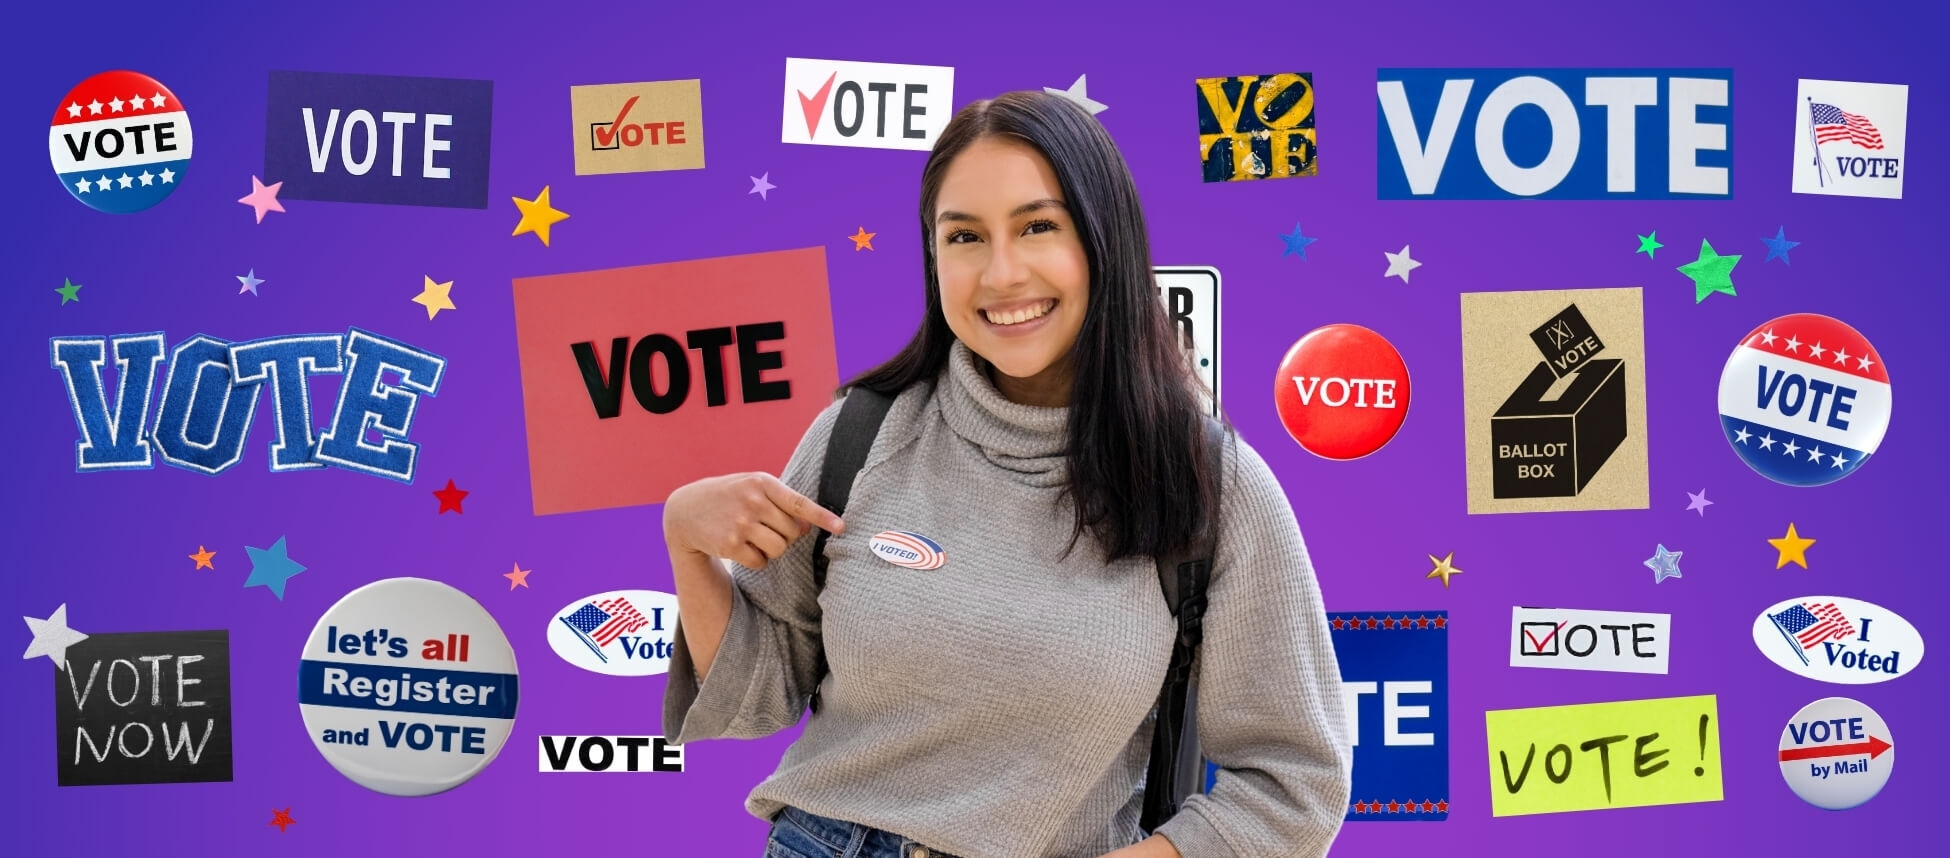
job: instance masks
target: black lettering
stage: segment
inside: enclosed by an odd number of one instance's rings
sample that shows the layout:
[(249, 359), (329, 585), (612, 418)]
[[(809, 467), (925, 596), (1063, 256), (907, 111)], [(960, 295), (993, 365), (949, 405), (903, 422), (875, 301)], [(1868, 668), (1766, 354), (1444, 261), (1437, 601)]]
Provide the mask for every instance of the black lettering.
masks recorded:
[(1624, 631), (1630, 627), (1622, 625), (1601, 625), (1600, 628), (1610, 631), (1614, 644), (1614, 655), (1622, 655), (1622, 644), (1619, 638), (1619, 632)]
[(1634, 766), (1634, 773), (1637, 777), (1644, 778), (1659, 771), (1668, 765), (1670, 761), (1660, 761), (1655, 765), (1648, 768), (1644, 764), (1667, 753), (1663, 748), (1648, 754), (1644, 749), (1646, 744), (1659, 738), (1658, 732), (1640, 737), (1635, 743)]
[(639, 770), (639, 749), (649, 744), (649, 739), (642, 737), (620, 737), (616, 740), (616, 744), (621, 746), (627, 750), (627, 758), (626, 771), (634, 772)]
[(703, 359), (708, 408), (726, 405), (725, 376), (723, 365), (723, 348), (732, 342), (732, 330), (727, 326), (689, 331), (686, 340), (688, 348), (700, 351)]
[(921, 139), (925, 138), (925, 132), (914, 128), (912, 122), (915, 117), (925, 115), (926, 111), (925, 107), (915, 107), (913, 101), (916, 94), (925, 94), (928, 86), (921, 84), (910, 84), (905, 87), (904, 101), (903, 136), (907, 139)]
[[(121, 153), (124, 147), (124, 141), (119, 130), (112, 128), (105, 128), (97, 132), (95, 136), (97, 153), (104, 158), (115, 158)], [(108, 151), (107, 143), (111, 138), (111, 134), (114, 142), (114, 151)]]
[(1609, 744), (1626, 739), (1628, 735), (1616, 735), (1587, 741), (1580, 745), (1581, 750), (1589, 751), (1595, 748), (1599, 750), (1601, 761), (1601, 767), (1605, 791), (1608, 803), (1611, 799), (1611, 792), (1609, 780), (1609, 769), (1608, 750)]
[[(1547, 753), (1545, 764), (1545, 773), (1553, 783), (1562, 784), (1568, 777), (1571, 772), (1573, 759), (1571, 750), (1566, 744), (1558, 744)], [(1561, 751), (1564, 762), (1562, 772), (1558, 773), (1552, 762), (1558, 755)]]
[(652, 770), (658, 772), (682, 772), (682, 766), (678, 751), (669, 746), (664, 737), (656, 737), (654, 741)]
[(1194, 310), (1194, 297), (1191, 290), (1181, 287), (1173, 287), (1168, 292), (1169, 320), (1178, 326), (1182, 334), (1182, 346), (1188, 348), (1197, 344), (1191, 314)]
[[(1564, 635), (1564, 647), (1566, 651), (1575, 656), (1584, 657), (1592, 653), (1596, 646), (1596, 631), (1589, 625), (1577, 625), (1569, 628)], [(1574, 636), (1580, 629), (1588, 635), (1589, 642), (1582, 652), (1578, 651), (1572, 642)]]
[(738, 326), (736, 333), (744, 403), (785, 400), (791, 398), (791, 385), (789, 380), (762, 381), (760, 376), (764, 371), (782, 369), (784, 361), (782, 352), (762, 352), (757, 349), (761, 342), (781, 340), (785, 337), (783, 322), (777, 321)]
[(1514, 794), (1520, 790), (1525, 781), (1535, 755), (1536, 744), (1532, 743), (1528, 750), (1523, 765), (1514, 781), (1511, 780), (1508, 765), (1507, 755), (1502, 751), (1497, 752), (1501, 763), (1503, 780), (1508, 792)]
[(892, 83), (875, 82), (868, 85), (867, 89), (878, 94), (877, 111), (876, 137), (884, 138), (885, 134), (887, 96), (897, 90), (897, 86)]
[(574, 741), (572, 737), (560, 746), (559, 751), (553, 737), (543, 735), (542, 739), (544, 752), (548, 758), (549, 764), (553, 771), (562, 771), (566, 769), (574, 749)]
[[(633, 395), (643, 408), (653, 414), (665, 414), (675, 410), (687, 399), (690, 380), (688, 358), (683, 347), (672, 337), (662, 334), (651, 334), (638, 341), (629, 361), (629, 371)], [(661, 394), (656, 393), (650, 360), (653, 354), (662, 354), (665, 359), (669, 382), (667, 390)]]
[(154, 133), (156, 140), (156, 149), (158, 153), (176, 150), (177, 146), (172, 141), (174, 134), (173, 129), (174, 121), (158, 123), (154, 126)]
[[(835, 125), (843, 137), (850, 137), (857, 133), (863, 120), (864, 106), (864, 94), (856, 82), (847, 81), (841, 83), (834, 98), (834, 115)], [(850, 124), (843, 119), (843, 107), (850, 91), (856, 104), (855, 117)]]
[(92, 132), (84, 131), (81, 135), (78, 144), (73, 134), (65, 134), (64, 138), (73, 158), (77, 161), (84, 160)]
[[(614, 749), (605, 737), (592, 737), (583, 738), (580, 753), (580, 761), (585, 771), (596, 772), (606, 771), (614, 760)], [(601, 761), (597, 762), (593, 749), (601, 749)]]
[(1639, 623), (1632, 626), (1633, 633), (1634, 655), (1639, 658), (1656, 658), (1656, 653), (1642, 651), (1638, 646), (1642, 643), (1650, 642), (1654, 639), (1649, 635), (1641, 637), (1638, 631), (1642, 629), (1652, 629), (1655, 625), (1648, 623)]
[(142, 125), (134, 125), (127, 128), (132, 134), (137, 155), (141, 155), (146, 154), (144, 148), (142, 131), (149, 129), (151, 126), (144, 124)]
[(620, 412), (622, 384), (627, 371), (628, 337), (617, 337), (612, 340), (612, 350), (607, 377), (593, 350), (593, 342), (572, 343), (572, 349), (599, 419), (615, 418)]

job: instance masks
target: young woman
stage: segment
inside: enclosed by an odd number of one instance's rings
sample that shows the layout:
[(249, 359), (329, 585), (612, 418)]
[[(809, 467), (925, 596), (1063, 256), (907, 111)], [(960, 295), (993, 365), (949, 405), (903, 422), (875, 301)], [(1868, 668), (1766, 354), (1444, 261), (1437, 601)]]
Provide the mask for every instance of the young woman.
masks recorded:
[[(757, 472), (701, 480), (671, 493), (663, 519), (681, 609), (662, 720), (674, 742), (768, 736), (798, 722), (813, 690), (823, 701), (774, 773), (751, 792), (747, 810), (774, 823), (767, 858), (1280, 858), (1324, 855), (1347, 808), (1351, 759), (1340, 679), (1314, 574), (1288, 500), (1262, 458), (1230, 432), (1222, 476), (1208, 472), (1196, 376), (1173, 338), (1156, 292), (1146, 230), (1129, 170), (1105, 130), (1087, 111), (1058, 96), (1018, 91), (962, 109), (945, 128), (924, 170), (920, 215), (926, 262), (926, 310), (919, 332), (895, 358), (849, 384), (897, 395), (852, 489), (844, 521), (813, 502), (840, 401), (816, 418), (779, 479)], [(1152, 719), (1176, 631), (1154, 560), (1188, 544), (1214, 511), (1218, 527), (1199, 664), (1198, 729), (1203, 752), (1219, 767), (1214, 785), (1147, 836), (1138, 826)], [(894, 566), (868, 550), (869, 539), (888, 530), (916, 532), (942, 547), (946, 563), (927, 571)], [(825, 589), (815, 590), (811, 528), (827, 529)]]

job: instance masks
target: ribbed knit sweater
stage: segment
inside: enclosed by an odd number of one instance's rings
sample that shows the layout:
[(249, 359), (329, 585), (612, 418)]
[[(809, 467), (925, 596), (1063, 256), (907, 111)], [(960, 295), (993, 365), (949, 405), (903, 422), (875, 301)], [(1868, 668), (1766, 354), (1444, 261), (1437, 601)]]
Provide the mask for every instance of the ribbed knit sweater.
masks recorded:
[[(808, 535), (761, 571), (726, 562), (734, 582), (731, 618), (702, 688), (678, 618), (662, 725), (677, 745), (704, 739), (766, 737), (800, 721), (822, 647), (830, 664), (818, 711), (745, 805), (765, 820), (785, 806), (894, 832), (960, 858), (1093, 858), (1136, 841), (1153, 715), (1176, 632), (1152, 559), (1134, 557), (1109, 564), (1087, 532), (1066, 559), (1074, 509), (1062, 494), (1068, 409), (1017, 405), (997, 392), (965, 345), (956, 341), (949, 366), (933, 384), (916, 384), (896, 398), (851, 493), (843, 534), (829, 538), (826, 588), (814, 590)], [(1199, 665), (1198, 721), (1203, 752), (1220, 767), (1210, 794), (1195, 794), (1158, 830), (1187, 858), (1298, 858), (1324, 855), (1341, 824), (1349, 796), (1351, 756), (1340, 679), (1318, 586), (1290, 504), (1264, 460), (1236, 435), (1227, 448), (1220, 521)], [(825, 451), (840, 405), (836, 402), (815, 419), (780, 477), (789, 487), (815, 499)], [(946, 563), (926, 572), (894, 565), (868, 550), (869, 539), (890, 529), (917, 532), (942, 546)]]

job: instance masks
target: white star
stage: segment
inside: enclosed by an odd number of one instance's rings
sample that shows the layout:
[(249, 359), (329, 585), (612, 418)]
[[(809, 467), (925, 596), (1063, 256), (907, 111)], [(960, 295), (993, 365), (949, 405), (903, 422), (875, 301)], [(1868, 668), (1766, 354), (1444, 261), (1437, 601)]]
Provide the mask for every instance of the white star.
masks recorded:
[(1798, 353), (1798, 349), (1801, 344), (1797, 339), (1790, 337), (1787, 341), (1789, 351)]
[(1776, 442), (1771, 437), (1771, 433), (1762, 437), (1760, 443), (1763, 450), (1771, 449), (1772, 445)]
[(97, 188), (99, 190), (108, 190), (111, 184), (111, 180), (103, 174), (96, 182)]
[(160, 92), (158, 92), (150, 98), (153, 107), (160, 108), (164, 106), (165, 98)]
[(160, 175), (164, 183), (173, 183), (175, 175), (173, 170), (166, 168)]
[(132, 186), (134, 179), (125, 173), (118, 177), (119, 187), (125, 189), (129, 188)]
[(1821, 453), (1818, 446), (1812, 450), (1810, 454), (1810, 462), (1818, 462), (1825, 455)]
[(111, 110), (111, 112), (121, 112), (125, 103), (121, 98), (117, 97), (108, 103)]
[(89, 193), (91, 182), (84, 178), (76, 182), (76, 187), (79, 193)]
[(71, 103), (67, 108), (71, 118), (79, 116), (83, 107), (78, 103)]
[(130, 99), (131, 110), (139, 110), (143, 108), (145, 99), (138, 95)]
[(66, 652), (69, 647), (87, 638), (87, 634), (77, 632), (68, 627), (64, 602), (46, 621), (28, 617), (23, 617), (34, 637), (22, 658), (30, 659), (42, 655), (49, 657), (59, 669), (65, 669)]
[(90, 110), (91, 115), (99, 115), (101, 112), (102, 104), (97, 100), (91, 100), (91, 102), (88, 106)]
[(152, 186), (155, 175), (145, 169), (138, 177), (142, 186)]
[(1736, 442), (1744, 445), (1751, 436), (1743, 427), (1736, 430)]
[(1831, 454), (1830, 456), (1833, 461), (1833, 467), (1840, 470), (1846, 462), (1846, 460), (1838, 454)]
[(1848, 358), (1848, 356), (1845, 349), (1837, 349), (1835, 352), (1834, 362), (1839, 364), (1841, 363), (1845, 363)]
[(1067, 90), (1050, 87), (1044, 87), (1044, 91), (1049, 94), (1061, 96), (1085, 108), (1093, 115), (1100, 113), (1107, 109), (1107, 105), (1090, 99), (1086, 93), (1086, 75), (1080, 75), (1072, 85)]
[(1810, 347), (1810, 352), (1815, 358), (1820, 358), (1827, 349), (1823, 348), (1818, 340), (1818, 342)]
[(1874, 361), (1871, 360), (1865, 357), (1857, 358), (1859, 370), (1866, 371)]
[(1770, 328), (1760, 334), (1764, 344), (1772, 347), (1774, 340), (1778, 338), (1772, 333), (1771, 328)]
[(1389, 263), (1384, 277), (1399, 276), (1405, 284), (1409, 282), (1409, 272), (1423, 264), (1410, 258), (1410, 246), (1406, 244), (1400, 253), (1383, 252)]
[(1800, 449), (1791, 438), (1787, 443), (1784, 449), (1784, 455), (1788, 455), (1791, 456), (1798, 452)]

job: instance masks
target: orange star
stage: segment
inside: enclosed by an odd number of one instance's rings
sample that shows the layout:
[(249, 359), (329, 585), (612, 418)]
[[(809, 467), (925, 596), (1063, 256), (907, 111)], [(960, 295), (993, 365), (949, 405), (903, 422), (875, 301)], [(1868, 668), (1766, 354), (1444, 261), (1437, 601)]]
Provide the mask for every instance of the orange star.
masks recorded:
[(439, 499), (440, 503), (438, 514), (443, 514), (450, 509), (458, 514), (464, 514), (462, 507), (462, 501), (470, 492), (457, 489), (454, 480), (450, 479), (444, 489), (431, 492)]
[(274, 817), (270, 824), (279, 828), (281, 834), (288, 825), (295, 823), (290, 814), (290, 808), (287, 807), (281, 810), (274, 810)]
[(1805, 554), (1806, 549), (1814, 544), (1816, 540), (1802, 537), (1798, 534), (1793, 523), (1789, 524), (1787, 535), (1779, 539), (1768, 539), (1767, 542), (1775, 548), (1778, 554), (1777, 569), (1784, 568), (1789, 562), (1795, 563), (1805, 569), (1809, 568)]
[(863, 249), (868, 250), (873, 250), (871, 239), (878, 233), (868, 233), (861, 226), (855, 234), (849, 237), (856, 245), (856, 252)]
[(508, 578), (511, 582), (510, 589), (511, 591), (518, 586), (523, 587), (529, 587), (526, 578), (533, 570), (521, 570), (517, 562), (513, 567), (513, 571), (509, 573), (505, 573), (502, 577)]
[(199, 544), (199, 552), (187, 556), (196, 561), (196, 565), (193, 569), (215, 569), (210, 561), (215, 556), (216, 552), (211, 552)]
[(1424, 577), (1429, 579), (1440, 578), (1445, 589), (1449, 587), (1451, 575), (1462, 574), (1463, 570), (1456, 568), (1452, 565), (1453, 557), (1452, 551), (1445, 558), (1438, 560), (1429, 554), (1430, 561), (1435, 564), (1433, 570)]

